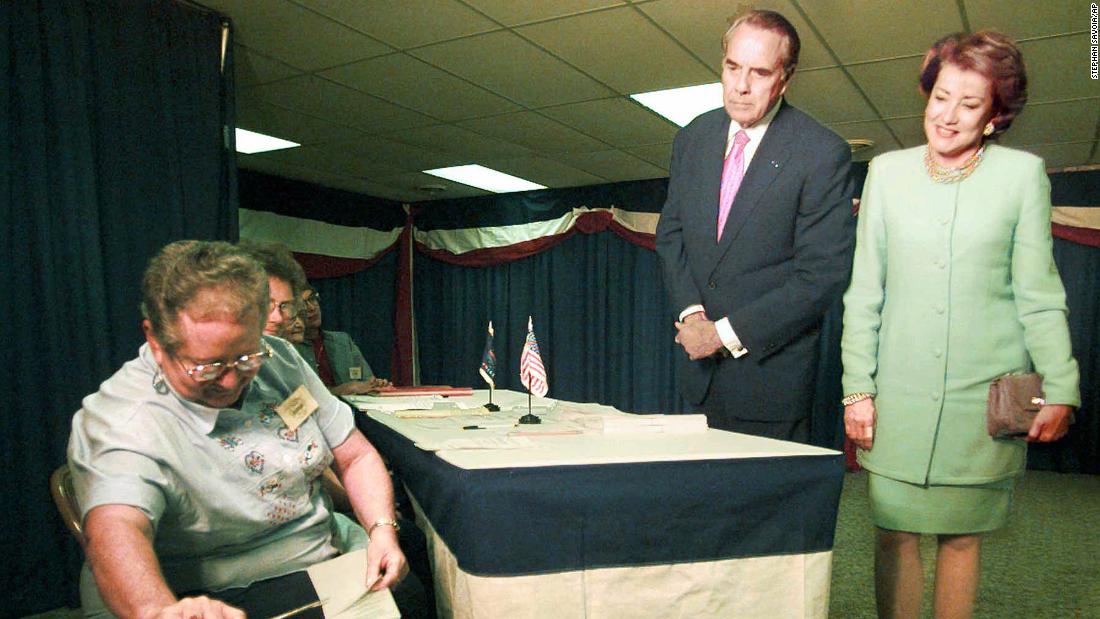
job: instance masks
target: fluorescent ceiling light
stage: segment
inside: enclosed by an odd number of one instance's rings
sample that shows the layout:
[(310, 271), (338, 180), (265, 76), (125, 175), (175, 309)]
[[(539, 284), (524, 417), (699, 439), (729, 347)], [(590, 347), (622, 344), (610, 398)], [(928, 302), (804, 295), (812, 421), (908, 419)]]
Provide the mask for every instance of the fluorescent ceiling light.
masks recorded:
[(236, 140), (236, 149), (238, 153), (250, 154), (296, 147), (300, 146), (300, 144), (286, 140), (254, 132), (239, 128), (236, 128), (235, 134)]
[(720, 82), (630, 95), (633, 99), (676, 124), (682, 127), (702, 113), (722, 106), (722, 87)]
[(503, 193), (547, 188), (541, 185), (476, 164), (457, 166), (422, 171), (425, 173), (450, 180), (466, 185), (497, 193)]

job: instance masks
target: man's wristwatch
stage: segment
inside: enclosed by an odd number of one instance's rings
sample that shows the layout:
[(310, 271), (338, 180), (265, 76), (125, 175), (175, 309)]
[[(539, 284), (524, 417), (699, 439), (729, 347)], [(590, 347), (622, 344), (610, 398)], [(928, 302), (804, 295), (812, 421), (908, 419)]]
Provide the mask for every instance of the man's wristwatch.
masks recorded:
[(847, 406), (863, 400), (874, 397), (874, 393), (864, 392), (857, 392), (844, 396), (841, 401), (842, 405)]
[(368, 527), (366, 531), (368, 538), (375, 529), (381, 526), (392, 526), (395, 532), (399, 531), (400, 527), (396, 520), (390, 519), (379, 519), (374, 522)]

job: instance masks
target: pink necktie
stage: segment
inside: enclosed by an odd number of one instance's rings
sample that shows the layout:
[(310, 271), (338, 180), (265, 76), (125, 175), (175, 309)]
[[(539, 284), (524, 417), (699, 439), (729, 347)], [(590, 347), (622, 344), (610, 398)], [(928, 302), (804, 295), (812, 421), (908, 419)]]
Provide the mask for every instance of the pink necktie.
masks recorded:
[(720, 241), (730, 210), (732, 203), (742, 181), (744, 173), (744, 146), (750, 141), (744, 130), (739, 130), (734, 136), (734, 144), (725, 160), (722, 175), (720, 193), (720, 205), (717, 223), (717, 240)]

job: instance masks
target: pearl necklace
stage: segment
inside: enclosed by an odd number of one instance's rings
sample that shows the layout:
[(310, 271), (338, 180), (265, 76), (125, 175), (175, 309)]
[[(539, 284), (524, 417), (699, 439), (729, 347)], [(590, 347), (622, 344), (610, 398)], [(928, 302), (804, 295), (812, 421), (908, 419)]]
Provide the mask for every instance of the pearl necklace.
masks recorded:
[(973, 173), (984, 157), (985, 149), (984, 145), (965, 161), (963, 165), (957, 168), (949, 168), (938, 163), (933, 160), (930, 149), (926, 146), (924, 161), (928, 175), (936, 183), (955, 183), (963, 180)]

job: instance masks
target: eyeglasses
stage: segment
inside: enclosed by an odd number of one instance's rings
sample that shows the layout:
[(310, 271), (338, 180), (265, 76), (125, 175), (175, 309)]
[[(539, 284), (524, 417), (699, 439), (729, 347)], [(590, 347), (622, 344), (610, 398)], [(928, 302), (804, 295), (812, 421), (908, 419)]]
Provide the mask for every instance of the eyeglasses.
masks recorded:
[(309, 306), (319, 306), (320, 298), (320, 294), (315, 291), (312, 295), (302, 300), (302, 303)]
[(282, 302), (277, 304), (272, 300), (269, 307), (269, 313), (277, 308), (284, 319), (290, 320), (296, 317), (300, 310), (298, 303), (292, 300)]
[(198, 364), (185, 371), (188, 376), (197, 382), (207, 382), (215, 380), (223, 376), (228, 370), (233, 369), (241, 373), (248, 373), (258, 370), (266, 360), (273, 355), (273, 352), (265, 342), (263, 351), (244, 355), (230, 362), (217, 362), (206, 364)]

